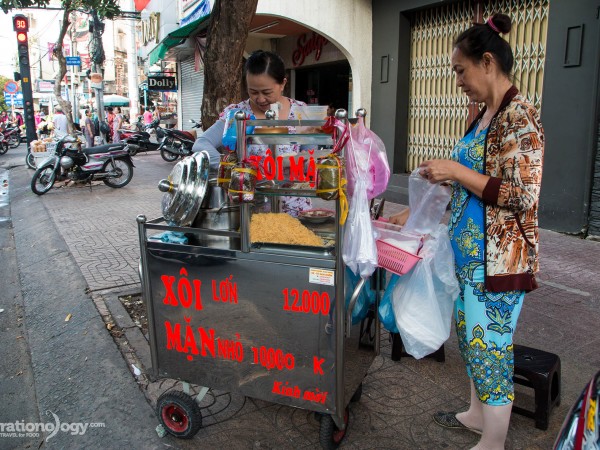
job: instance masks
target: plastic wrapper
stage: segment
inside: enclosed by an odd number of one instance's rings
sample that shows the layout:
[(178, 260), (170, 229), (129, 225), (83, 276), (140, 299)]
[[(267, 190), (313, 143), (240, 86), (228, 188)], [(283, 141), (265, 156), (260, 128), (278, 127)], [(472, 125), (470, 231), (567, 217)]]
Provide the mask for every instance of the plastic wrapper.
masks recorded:
[(238, 158), (236, 152), (230, 151), (221, 155), (219, 164), (217, 182), (218, 186), (225, 188), (228, 188), (230, 183), (231, 177), (231, 172), (238, 162)]
[(367, 198), (367, 194), (366, 181), (360, 177), (350, 204), (349, 213), (344, 235), (342, 252), (342, 256), (345, 263), (354, 273), (364, 278), (369, 277), (373, 272), (377, 266), (378, 261), (376, 244), (370, 216), (369, 204)]
[(455, 300), (459, 293), (459, 288), (454, 269), (454, 257), (446, 226), (439, 224), (425, 241), (420, 254), (423, 258), (410, 272), (400, 277), (394, 276), (397, 280), (394, 285), (390, 284), (386, 290), (386, 296), (391, 289), (393, 310), (397, 327), (406, 351), (415, 358), (419, 359), (438, 350), (450, 335), (451, 323)]
[[(359, 117), (356, 125), (350, 129), (350, 139), (346, 146), (348, 181), (348, 191), (351, 197), (353, 195), (360, 177), (363, 177), (367, 183), (367, 196), (369, 200), (374, 198), (383, 193), (386, 189), (390, 176), (390, 171), (385, 146), (379, 137), (365, 126), (363, 117)], [(350, 152), (353, 157), (348, 157)]]
[[(225, 119), (225, 124), (223, 133), (222, 138), (222, 144), (227, 150), (231, 151), (235, 151), (237, 146), (237, 131), (235, 115), (241, 109), (232, 109), (227, 112)], [(246, 126), (246, 134), (252, 134), (254, 130), (254, 126)], [(255, 119), (255, 115), (250, 115), (249, 119)]]
[(402, 230), (402, 234), (413, 235), (426, 235), (431, 233), (436, 230), (445, 213), (448, 204), (450, 200), (451, 192), (449, 187), (438, 183), (431, 183), (419, 174), (418, 168), (413, 171), (409, 177), (409, 197), (410, 215)]
[(254, 200), (257, 177), (257, 169), (255, 165), (249, 162), (243, 162), (236, 165), (231, 172), (231, 179), (229, 185), (228, 193), (232, 203), (237, 204), (247, 202), (253, 202)]

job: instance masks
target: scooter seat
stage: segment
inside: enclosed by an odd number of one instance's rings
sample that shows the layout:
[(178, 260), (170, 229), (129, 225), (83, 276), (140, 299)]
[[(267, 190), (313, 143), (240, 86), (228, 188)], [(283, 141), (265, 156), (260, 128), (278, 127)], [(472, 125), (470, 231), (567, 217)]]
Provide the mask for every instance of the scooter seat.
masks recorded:
[(83, 150), (84, 153), (88, 155), (102, 153), (107, 153), (111, 151), (121, 150), (125, 148), (126, 144), (117, 143), (119, 144), (108, 144), (97, 146), (85, 148)]

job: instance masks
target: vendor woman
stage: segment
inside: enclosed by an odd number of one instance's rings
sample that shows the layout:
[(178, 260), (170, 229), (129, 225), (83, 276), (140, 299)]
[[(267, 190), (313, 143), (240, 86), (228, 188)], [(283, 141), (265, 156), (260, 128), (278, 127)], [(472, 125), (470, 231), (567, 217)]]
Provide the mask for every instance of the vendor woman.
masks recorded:
[[(306, 106), (305, 102), (298, 101), (284, 96), (283, 93), (287, 80), (285, 76), (285, 67), (282, 60), (277, 54), (261, 50), (257, 50), (250, 55), (245, 64), (244, 71), (249, 98), (239, 103), (227, 106), (220, 115), (218, 120), (196, 140), (192, 150), (196, 152), (205, 150), (209, 153), (212, 167), (216, 167), (220, 154), (217, 148), (222, 147), (222, 139), (228, 112), (232, 110), (242, 110), (248, 115), (253, 115), (258, 119), (265, 119), (266, 110), (277, 108), (271, 105), (278, 105), (278, 119), (289, 120), (297, 119), (302, 107)], [(281, 210), (295, 217), (299, 212), (310, 208), (311, 203), (309, 198), (299, 197), (282, 197)], [(277, 155), (286, 155), (293, 156), (300, 151), (300, 144), (276, 145)], [(247, 155), (265, 156), (268, 146), (259, 144), (247, 144)], [(296, 133), (295, 127), (289, 127), (289, 133)]]

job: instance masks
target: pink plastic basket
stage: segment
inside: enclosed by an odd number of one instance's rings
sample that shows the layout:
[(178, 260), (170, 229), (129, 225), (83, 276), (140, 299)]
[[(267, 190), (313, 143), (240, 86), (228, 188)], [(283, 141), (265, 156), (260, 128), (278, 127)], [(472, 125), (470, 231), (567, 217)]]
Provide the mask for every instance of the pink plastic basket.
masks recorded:
[(378, 266), (383, 268), (398, 275), (402, 275), (411, 270), (418, 261), (422, 259), (420, 256), (407, 252), (381, 240), (376, 240), (376, 244), (378, 255)]

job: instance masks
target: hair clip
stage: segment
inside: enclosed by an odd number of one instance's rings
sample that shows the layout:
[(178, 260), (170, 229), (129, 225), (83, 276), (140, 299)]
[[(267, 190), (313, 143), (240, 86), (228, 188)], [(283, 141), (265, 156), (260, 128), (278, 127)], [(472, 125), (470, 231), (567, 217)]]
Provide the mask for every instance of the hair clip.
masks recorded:
[(499, 34), (500, 34), (500, 30), (497, 27), (493, 22), (492, 18), (491, 17), (487, 19), (485, 23), (494, 31)]

